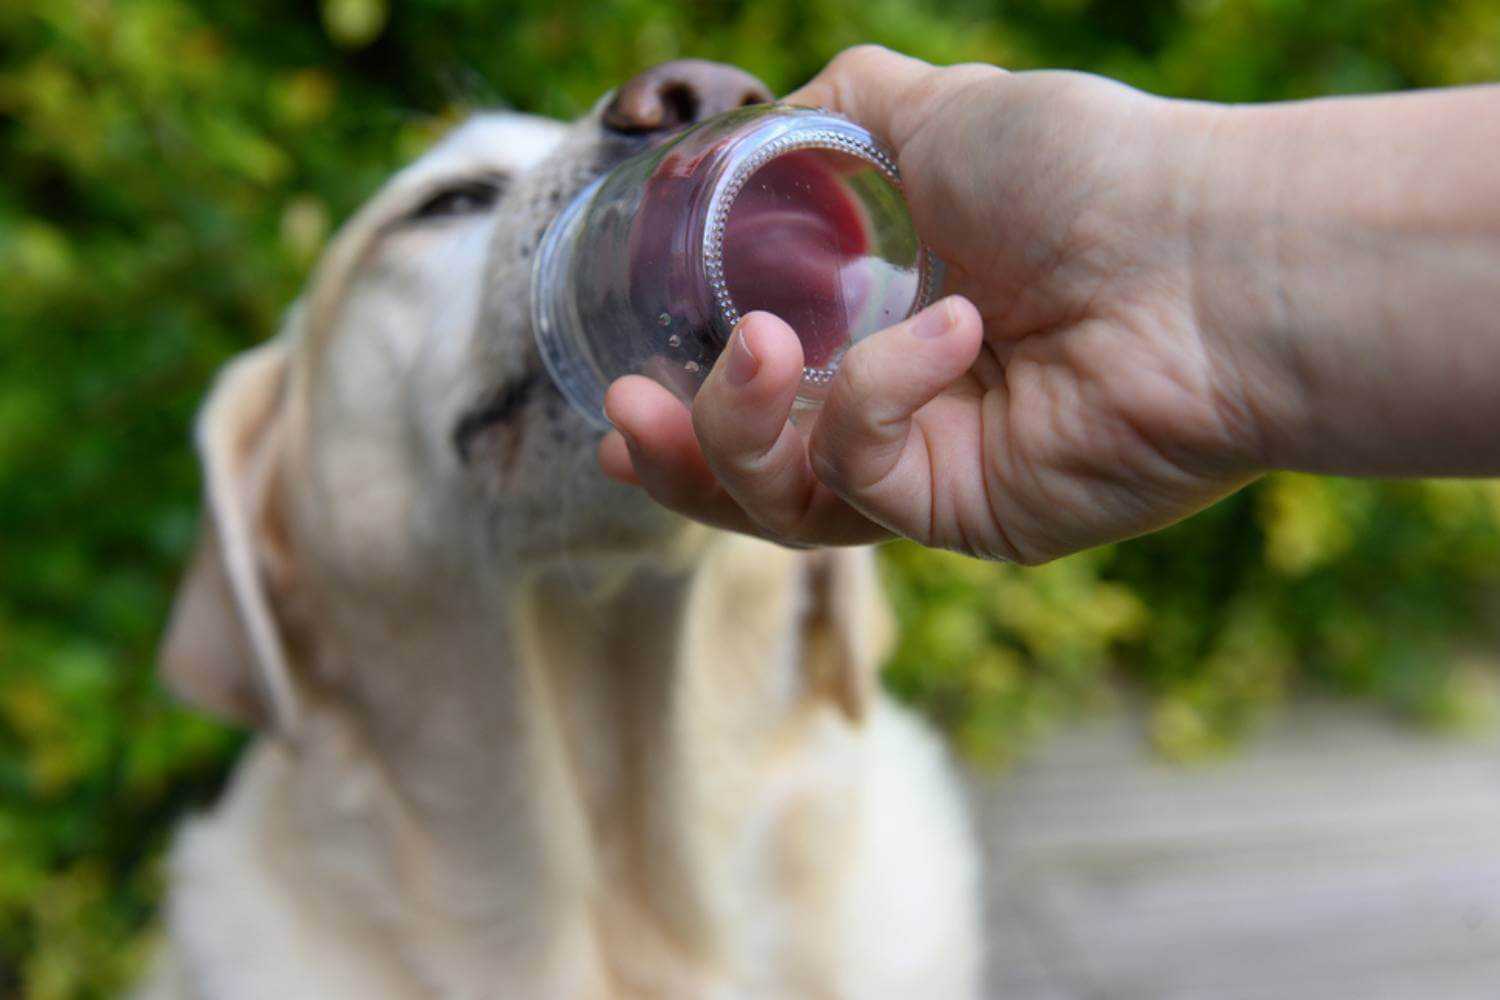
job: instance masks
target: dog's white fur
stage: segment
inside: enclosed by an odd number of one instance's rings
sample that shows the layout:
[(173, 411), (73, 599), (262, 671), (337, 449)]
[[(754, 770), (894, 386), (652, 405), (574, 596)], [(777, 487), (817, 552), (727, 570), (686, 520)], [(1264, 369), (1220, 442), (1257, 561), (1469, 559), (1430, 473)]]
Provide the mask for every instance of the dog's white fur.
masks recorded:
[[(582, 997), (966, 997), (975, 993), (979, 948), (975, 854), (945, 754), (930, 733), (879, 693), (874, 673), (890, 628), (868, 551), (801, 553), (689, 526), (596, 473), (592, 436), (537, 373), (525, 311), (525, 276), (539, 230), (571, 192), (626, 151), (599, 130), (596, 114), (571, 127), (511, 114), (476, 118), (395, 179), (343, 230), (281, 336), (228, 367), (199, 420), (208, 496), (205, 538), (178, 601), (162, 658), (169, 681), (199, 703), (264, 728), (218, 807), (183, 830), (172, 856), (167, 950), (144, 991), (147, 996), (231, 998)], [(409, 220), (412, 207), (450, 182), (478, 173), (500, 177), (509, 187), (495, 207), (435, 221)], [(457, 449), (454, 427), (508, 385), (504, 416)]]

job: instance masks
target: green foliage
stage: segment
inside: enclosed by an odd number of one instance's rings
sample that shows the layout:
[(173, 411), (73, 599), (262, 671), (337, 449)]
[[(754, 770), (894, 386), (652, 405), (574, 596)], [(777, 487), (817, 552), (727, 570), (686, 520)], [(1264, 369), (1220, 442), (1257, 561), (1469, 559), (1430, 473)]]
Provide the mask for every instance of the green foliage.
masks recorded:
[[(334, 223), (468, 107), (499, 103), (555, 115), (576, 115), (606, 87), (651, 63), (685, 53), (741, 63), (781, 89), (803, 80), (843, 46), (874, 40), (932, 59), (1089, 68), (1162, 93), (1247, 101), (1500, 77), (1500, 0), (776, 0), (673, 5), (662, 0), (406, 0), (324, 0), (318, 10), (290, 0), (13, 0), (0, 6), (0, 420), (0, 996), (81, 997), (113, 994), (137, 969), (159, 884), (158, 857), (172, 822), (217, 789), (241, 739), (172, 705), (151, 680), (153, 645), (194, 526), (197, 482), (186, 439), (190, 416), (216, 366), (270, 333)], [(893, 689), (939, 718), (976, 757), (1006, 761), (1058, 719), (1109, 699), (1116, 677), (1150, 701), (1151, 736), (1166, 753), (1189, 758), (1225, 748), (1296, 684), (1369, 699), (1432, 723), (1463, 728), (1492, 724), (1497, 713), (1493, 636), (1485, 630), (1500, 570), (1500, 485), (1479, 483), (1359, 483), (1280, 476), (1167, 533), (1030, 571), (896, 546), (887, 560), (905, 631), (888, 676)]]
[(927, 708), (956, 733), (962, 746), (981, 759), (1007, 761), (1060, 715), (1084, 710), (1109, 698), (1111, 678), (1125, 677), (1151, 701), (1150, 735), (1160, 751), (1179, 760), (1201, 757), (1227, 748), (1296, 685), (1326, 694), (1366, 698), (1413, 719), (1460, 731), (1493, 727), (1500, 710), (1493, 618), (1500, 579), (1500, 482), (1366, 482), (1281, 474), (1166, 532), (1034, 569), (989, 565), (902, 545), (887, 551), (903, 636), (887, 676), (893, 690)]

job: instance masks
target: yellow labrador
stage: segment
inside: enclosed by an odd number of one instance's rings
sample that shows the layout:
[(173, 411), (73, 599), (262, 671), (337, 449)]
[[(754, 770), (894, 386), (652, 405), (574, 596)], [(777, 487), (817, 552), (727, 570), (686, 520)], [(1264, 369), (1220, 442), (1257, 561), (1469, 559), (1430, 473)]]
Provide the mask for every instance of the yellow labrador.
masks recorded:
[(540, 232), (559, 207), (588, 180), (672, 128), (765, 94), (756, 80), (728, 67), (681, 61), (647, 72), (573, 126), (512, 114), (475, 117), (387, 185), (340, 233), (280, 336), (225, 368), (197, 428), (208, 498), (203, 540), (179, 596), (162, 655), (167, 681), (197, 704), (262, 728), (217, 809), (185, 828), (172, 855), (167, 950), (144, 991), (149, 996), (227, 998), (971, 997), (976, 989), (979, 943), (975, 856), (955, 783), (936, 739), (878, 691), (875, 671), (890, 628), (868, 551), (801, 553), (693, 527), (596, 472), (593, 435), (543, 376), (529, 329), (527, 275)]

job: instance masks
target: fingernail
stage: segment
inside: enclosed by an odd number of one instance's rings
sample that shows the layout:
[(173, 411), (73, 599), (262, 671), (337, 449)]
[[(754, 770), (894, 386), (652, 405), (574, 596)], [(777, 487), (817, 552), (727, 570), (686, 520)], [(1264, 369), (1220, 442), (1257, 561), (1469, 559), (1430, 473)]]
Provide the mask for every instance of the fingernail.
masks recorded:
[(910, 328), (912, 335), (920, 339), (936, 339), (947, 333), (953, 327), (952, 312), (947, 301), (943, 300), (935, 303), (916, 315), (912, 320)]
[(750, 349), (741, 323), (737, 325), (732, 335), (726, 367), (726, 377), (731, 385), (738, 387), (748, 384), (755, 376), (759, 370), (760, 362)]

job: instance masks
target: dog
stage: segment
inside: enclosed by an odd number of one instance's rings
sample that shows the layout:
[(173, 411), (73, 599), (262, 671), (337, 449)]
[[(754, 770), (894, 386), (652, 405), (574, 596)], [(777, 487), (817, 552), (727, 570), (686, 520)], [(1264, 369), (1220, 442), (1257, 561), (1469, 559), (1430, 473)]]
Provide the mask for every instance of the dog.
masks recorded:
[(730, 66), (680, 60), (640, 74), (572, 125), (507, 112), (474, 116), (389, 182), (336, 236), (278, 336), (226, 365), (201, 412), (196, 432), (206, 492), (203, 534), (174, 606), (160, 657), (166, 684), (195, 705), (259, 729), (217, 807), (183, 827), (170, 854), (165, 947), (139, 995), (152, 998), (611, 998), (968, 997), (976, 994), (981, 944), (975, 849), (953, 771), (937, 738), (879, 691), (876, 671), (892, 631), (869, 550), (797, 551), (692, 525), (601, 475), (592, 457), (598, 436), (547, 381), (532, 339), (528, 308), (530, 263), (547, 222), (591, 179), (690, 122), (770, 95), (757, 80)]

